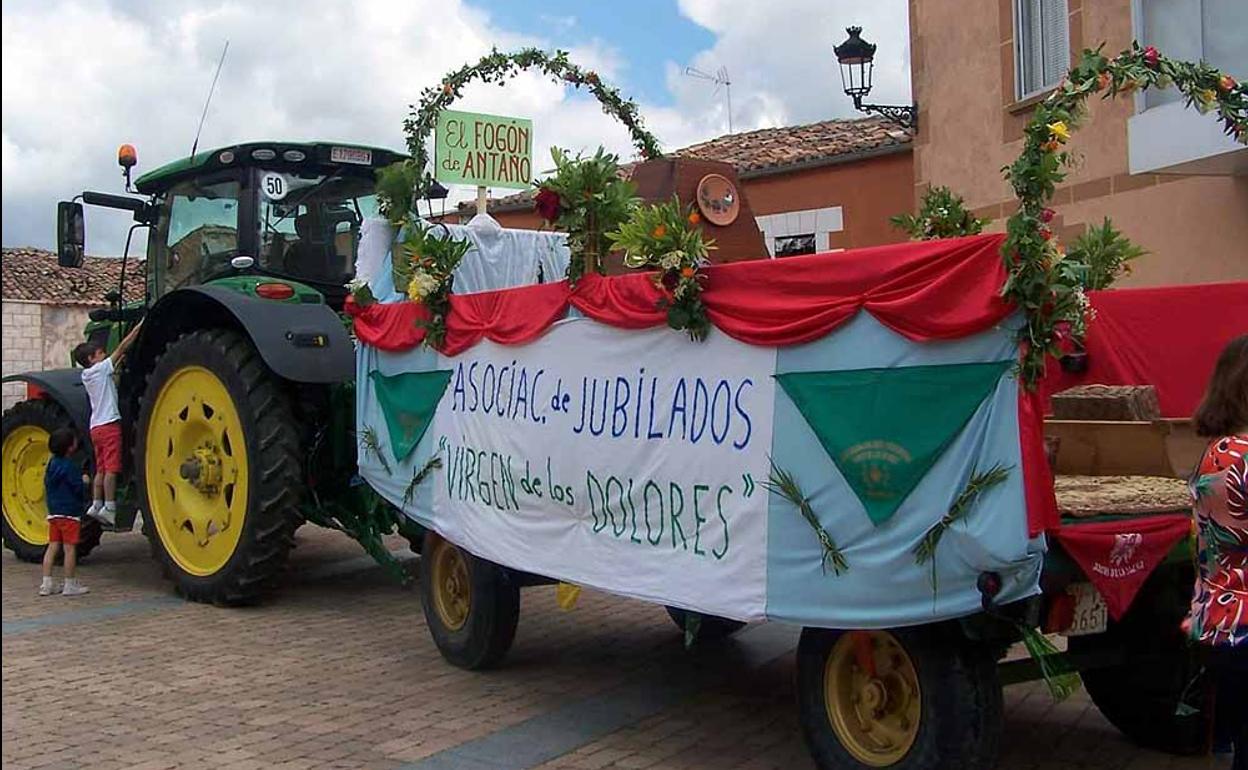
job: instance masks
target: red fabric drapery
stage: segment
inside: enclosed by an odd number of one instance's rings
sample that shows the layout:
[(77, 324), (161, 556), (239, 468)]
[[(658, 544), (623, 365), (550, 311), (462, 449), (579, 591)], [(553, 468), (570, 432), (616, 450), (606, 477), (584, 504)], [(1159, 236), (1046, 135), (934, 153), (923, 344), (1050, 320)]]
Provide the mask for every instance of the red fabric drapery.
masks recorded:
[[(884, 325), (909, 339), (922, 342), (970, 336), (1000, 322), (1013, 310), (999, 296), (1007, 274), (999, 252), (1005, 236), (992, 234), (953, 239), (898, 244), (774, 260), (745, 261), (707, 267), (703, 298), (710, 320), (721, 331), (746, 344), (773, 346), (797, 345), (821, 338), (865, 309)], [(595, 321), (620, 328), (639, 329), (665, 325), (664, 295), (647, 272), (607, 277), (588, 274), (572, 289), (562, 282), (452, 297), (443, 354), (456, 356), (485, 338), (506, 345), (522, 344), (540, 336), (572, 305)], [(1044, 457), (1040, 399), (1020, 391), (1019, 418), (1030, 535), (1035, 536), (1058, 525), (1051, 475)], [(427, 309), (416, 303), (374, 304), (362, 309), (349, 301), (346, 310), (353, 315), (356, 334), (363, 343), (389, 352), (409, 349), (423, 342)]]
[[(999, 252), (1003, 235), (980, 236), (892, 245), (782, 259), (740, 262), (707, 267), (703, 300), (714, 326), (746, 344), (781, 346), (800, 344), (821, 338), (864, 308), (887, 327), (915, 341), (957, 338), (979, 332), (1002, 320), (1011, 310), (998, 295), (1006, 273)], [(485, 337), (503, 344), (523, 344), (541, 335), (571, 304), (596, 321), (621, 328), (647, 328), (664, 324), (667, 318), (660, 305), (664, 295), (647, 272), (608, 277), (589, 274), (573, 290), (564, 282), (496, 291), (452, 296), (444, 354), (456, 355)], [(349, 304), (359, 339), (382, 350), (403, 350), (419, 344), (425, 335), (417, 323), (427, 317), (422, 305), (407, 302), (362, 308)]]
[(1156, 387), (1163, 417), (1190, 417), (1198, 405), (1222, 348), (1233, 338), (1248, 331), (1242, 308), (1248, 308), (1248, 281), (1234, 282), (1133, 289), (1116, 289), (1088, 293), (1097, 317), (1090, 323), (1086, 342), (1088, 370), (1081, 374), (1069, 374), (1052, 362), (1043, 388), (1046, 413), (1049, 394), (1083, 384), (1134, 385), (1150, 384)]

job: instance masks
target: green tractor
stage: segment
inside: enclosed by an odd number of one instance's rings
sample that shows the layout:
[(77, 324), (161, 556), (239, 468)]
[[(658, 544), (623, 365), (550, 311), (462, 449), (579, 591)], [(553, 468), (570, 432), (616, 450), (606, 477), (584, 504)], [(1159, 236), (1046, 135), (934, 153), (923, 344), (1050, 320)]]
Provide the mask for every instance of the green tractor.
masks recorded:
[[(135, 229), (148, 228), (145, 297), (123, 297), (124, 284), (106, 297), (110, 306), (92, 312), (85, 336), (110, 348), (141, 318), (145, 323), (118, 376), (125, 449), (117, 530), (132, 529), (139, 510), (153, 552), (184, 597), (231, 605), (255, 600), (282, 570), (299, 525), (307, 520), (347, 531), (383, 564), (398, 568), (379, 536), (406, 525), (402, 516), (380, 502), (356, 476), (353, 343), (342, 311), (365, 218), (376, 215), (375, 171), (404, 157), (389, 150), (345, 144), (254, 142), (198, 153), (140, 176), (130, 187), (134, 149), (124, 145), (119, 156), (130, 196), (83, 192), (85, 204), (132, 212)], [(49, 457), (47, 441), (50, 431), (65, 424), (77, 430), (83, 462), (90, 464), (89, 404), (76, 368), (6, 376), (27, 383), (28, 397), (3, 415), (3, 541), (20, 559), (39, 561), (48, 542), (42, 476)], [(81, 267), (85, 248), (83, 204), (75, 200), (58, 206), (58, 262), (63, 267)], [(99, 544), (100, 524), (84, 523), (83, 553)], [(416, 543), (421, 533), (402, 530)]]

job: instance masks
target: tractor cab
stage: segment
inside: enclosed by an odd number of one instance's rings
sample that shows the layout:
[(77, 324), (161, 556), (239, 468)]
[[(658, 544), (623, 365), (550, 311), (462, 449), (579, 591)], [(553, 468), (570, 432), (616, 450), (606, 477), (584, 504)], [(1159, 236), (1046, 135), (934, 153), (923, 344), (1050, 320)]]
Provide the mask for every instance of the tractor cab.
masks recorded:
[[(363, 220), (376, 215), (375, 170), (404, 158), (400, 154), (384, 149), (354, 145), (319, 143), (254, 142), (202, 152), (145, 173), (130, 186), (129, 175), (135, 160), (134, 150), (124, 145), (119, 155), (128, 188), (147, 197), (139, 198), (88, 192), (81, 195), (84, 203), (132, 211), (137, 227), (149, 227), (147, 251), (147, 295), (144, 306), (177, 289), (219, 282), (263, 298), (308, 301), (316, 294), (337, 310), (347, 294), (344, 285), (352, 277)], [(62, 266), (81, 265), (85, 239), (81, 203), (61, 203), (58, 231), (58, 252)], [(128, 298), (116, 297), (110, 319), (118, 321)]]

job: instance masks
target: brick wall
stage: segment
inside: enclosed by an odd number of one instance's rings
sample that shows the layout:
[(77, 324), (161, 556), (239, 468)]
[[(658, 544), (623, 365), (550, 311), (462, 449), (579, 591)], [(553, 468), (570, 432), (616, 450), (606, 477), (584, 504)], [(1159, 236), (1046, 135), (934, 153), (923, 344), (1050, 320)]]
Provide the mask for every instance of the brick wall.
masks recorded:
[[(80, 306), (63, 306), (3, 300), (0, 322), (3, 375), (69, 366), (69, 350), (82, 339), (82, 330), (86, 322), (89, 308)], [(26, 387), (21, 383), (4, 383), (3, 388), (3, 409), (25, 397)]]

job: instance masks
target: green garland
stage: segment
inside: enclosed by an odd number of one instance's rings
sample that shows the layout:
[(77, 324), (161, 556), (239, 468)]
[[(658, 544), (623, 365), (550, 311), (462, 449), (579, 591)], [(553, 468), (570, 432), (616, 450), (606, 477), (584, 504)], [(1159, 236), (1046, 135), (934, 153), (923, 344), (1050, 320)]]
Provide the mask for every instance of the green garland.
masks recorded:
[(1048, 225), (1054, 213), (1046, 207), (1072, 158), (1064, 145), (1085, 114), (1086, 98), (1100, 91), (1105, 99), (1155, 87), (1174, 86), (1186, 96), (1186, 104), (1203, 112), (1216, 111), (1228, 136), (1248, 145), (1248, 88), (1208, 64), (1177, 61), (1161, 56), (1155, 48), (1134, 45), (1111, 59), (1103, 56), (1100, 49), (1084, 51), (1079, 62), (1048, 98), (1038, 104), (1024, 132), (1024, 145), (1018, 160), (1003, 170), (1020, 203), (1018, 211), (1008, 219), (1007, 236), (1002, 252), (1008, 273), (1001, 295), (1024, 312), (1025, 323), (1020, 332), (1020, 376), (1027, 389), (1033, 389), (1045, 372), (1047, 356), (1060, 356), (1063, 329), (1070, 329), (1076, 345), (1082, 345), (1081, 332), (1089, 306), (1077, 272), (1064, 264), (1064, 255)]
[(435, 127), (438, 113), (446, 109), (461, 96), (465, 86), (475, 80), (501, 84), (523, 70), (538, 69), (555, 81), (568, 84), (578, 89), (584, 87), (599, 100), (605, 113), (615, 118), (627, 128), (634, 144), (644, 160), (662, 156), (659, 142), (644, 126), (636, 103), (621, 96), (619, 90), (604, 83), (595, 71), (583, 69), (570, 61), (568, 52), (560, 50), (550, 54), (535, 48), (526, 48), (512, 53), (504, 53), (495, 49), (475, 64), (462, 67), (444, 77), (439, 85), (423, 90), (419, 104), (414, 106), (404, 124), (410, 158), (379, 171), (377, 191), (382, 212), (394, 224), (399, 224), (412, 209), (413, 204), (431, 185), (433, 178), (428, 169), (429, 162), (426, 140)]

